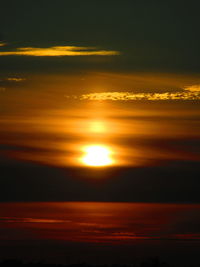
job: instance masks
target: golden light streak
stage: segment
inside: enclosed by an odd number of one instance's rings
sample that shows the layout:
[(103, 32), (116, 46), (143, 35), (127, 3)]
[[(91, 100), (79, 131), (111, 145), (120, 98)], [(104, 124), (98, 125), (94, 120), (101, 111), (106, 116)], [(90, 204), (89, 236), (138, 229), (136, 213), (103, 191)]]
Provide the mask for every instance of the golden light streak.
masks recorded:
[(0, 56), (13, 56), (11, 55), (18, 56), (29, 56), (44, 57), (49, 56), (53, 57), (66, 56), (113, 56), (118, 55), (121, 53), (119, 51), (105, 50), (99, 50), (95, 48), (91, 47), (68, 46), (54, 46), (52, 47), (46, 48), (26, 47), (18, 48), (14, 51), (2, 51), (0, 52)]
[(27, 80), (24, 78), (14, 77), (10, 77), (6, 79), (7, 81), (16, 82), (21, 82)]

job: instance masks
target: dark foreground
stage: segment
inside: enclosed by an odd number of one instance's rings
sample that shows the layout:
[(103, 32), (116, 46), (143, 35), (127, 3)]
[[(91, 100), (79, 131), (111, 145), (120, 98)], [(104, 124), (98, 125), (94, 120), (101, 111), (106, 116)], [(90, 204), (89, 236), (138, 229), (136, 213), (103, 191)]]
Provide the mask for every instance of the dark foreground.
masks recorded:
[[(4, 260), (0, 262), (0, 267), (5, 267), (9, 266), (14, 267), (57, 267), (93, 267), (98, 265), (94, 265), (93, 265), (85, 263), (69, 264), (70, 265), (60, 264), (49, 264), (38, 262), (32, 262), (24, 263), (23, 261), (19, 260)], [(166, 267), (187, 266), (185, 265), (179, 264), (175, 265), (171, 265), (165, 262), (163, 262), (156, 258), (152, 258), (152, 259), (147, 260), (140, 263), (131, 264), (127, 265), (123, 264), (119, 264), (105, 265), (107, 264), (99, 265), (97, 266), (100, 267)], [(194, 266), (195, 267), (200, 266), (200, 264), (195, 264), (197, 265), (189, 265), (190, 267)]]

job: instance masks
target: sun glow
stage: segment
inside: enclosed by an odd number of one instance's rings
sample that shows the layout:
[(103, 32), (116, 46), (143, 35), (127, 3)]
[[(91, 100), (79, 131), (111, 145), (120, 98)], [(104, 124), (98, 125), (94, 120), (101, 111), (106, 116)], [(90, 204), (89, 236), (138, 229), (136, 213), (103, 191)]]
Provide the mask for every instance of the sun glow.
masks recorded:
[(93, 121), (90, 126), (90, 131), (96, 133), (102, 133), (106, 132), (106, 128), (103, 122), (99, 121)]
[(111, 158), (111, 153), (110, 149), (105, 146), (99, 145), (92, 145), (84, 148), (84, 150), (85, 154), (81, 160), (84, 165), (95, 167), (100, 167), (107, 166), (113, 164), (113, 160)]

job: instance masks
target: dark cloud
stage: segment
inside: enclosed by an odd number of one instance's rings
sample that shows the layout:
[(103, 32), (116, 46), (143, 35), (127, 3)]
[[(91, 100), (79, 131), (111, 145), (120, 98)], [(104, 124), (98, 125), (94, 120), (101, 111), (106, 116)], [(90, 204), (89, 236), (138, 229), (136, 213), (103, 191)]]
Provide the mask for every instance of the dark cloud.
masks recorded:
[(99, 170), (87, 168), (56, 168), (23, 162), (12, 161), (6, 162), (1, 160), (0, 201), (123, 201), (146, 202), (200, 202), (198, 190), (199, 162), (181, 161), (160, 162), (160, 166), (129, 168), (121, 168), (117, 167), (107, 168)]

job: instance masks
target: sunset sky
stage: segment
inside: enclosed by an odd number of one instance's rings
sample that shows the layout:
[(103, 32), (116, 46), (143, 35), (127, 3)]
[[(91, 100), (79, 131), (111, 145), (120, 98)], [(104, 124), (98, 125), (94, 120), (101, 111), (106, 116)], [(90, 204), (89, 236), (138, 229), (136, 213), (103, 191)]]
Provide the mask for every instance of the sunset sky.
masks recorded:
[(162, 256), (167, 260), (197, 263), (200, 234), (199, 224), (200, 196), (199, 192), (200, 162), (200, 53), (199, 16), (200, 2), (196, 0), (187, 1), (127, 0), (56, 0), (8, 0), (0, 2), (0, 185), (0, 258), (27, 258), (27, 260), (44, 260), (57, 263), (64, 262), (88, 261), (96, 264), (100, 262), (121, 263), (132, 262), (139, 257), (150, 256)]
[(200, 202), (199, 193), (197, 195), (200, 151), (199, 146), (199, 118), (200, 114), (199, 103), (200, 98), (199, 49), (200, 44), (199, 29), (199, 1), (184, 2), (180, 1), (58, 1), (26, 1), (18, 0), (1, 2), (0, 33), (0, 112), (1, 116), (0, 149), (1, 178), (0, 195), (1, 200), (90, 200), (166, 202)]

